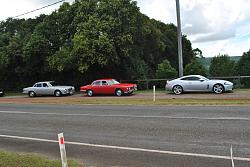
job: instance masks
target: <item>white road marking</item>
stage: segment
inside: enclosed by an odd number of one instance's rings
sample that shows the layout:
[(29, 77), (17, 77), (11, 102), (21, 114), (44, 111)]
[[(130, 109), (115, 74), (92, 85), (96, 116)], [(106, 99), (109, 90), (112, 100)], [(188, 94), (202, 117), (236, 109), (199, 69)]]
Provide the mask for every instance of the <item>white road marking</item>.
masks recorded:
[[(95, 147), (100, 148), (115, 149), (132, 151), (143, 152), (153, 153), (166, 154), (172, 155), (189, 156), (205, 158), (222, 159), (228, 160), (231, 160), (231, 156), (212, 155), (207, 154), (189, 153), (182, 152), (166, 151), (161, 150), (145, 149), (141, 148), (125, 147), (117, 146), (103, 145), (86, 143), (74, 142), (65, 141), (65, 144), (75, 145), (82, 146)], [(18, 139), (25, 140), (38, 141), (43, 142), (58, 143), (58, 141), (56, 140), (42, 139), (38, 138), (24, 137), (18, 136), (4, 135), (0, 135), (0, 137), (5, 138)], [(240, 157), (234, 157), (234, 160), (243, 161), (249, 161), (250, 163), (250, 158)]]
[(150, 116), (144, 115), (113, 115), (105, 114), (107, 115), (101, 114), (85, 114), (67, 113), (44, 113), (34, 112), (16, 111), (0, 111), (0, 115), (1, 113), (12, 114), (23, 114), (40, 115), (47, 115), (64, 116), (78, 116), (95, 117), (111, 117), (136, 118), (154, 118), (171, 119), (188, 119), (205, 120), (235, 120), (250, 121), (250, 118), (242, 117), (192, 117), (174, 116), (163, 116), (165, 115), (158, 116), (148, 115)]

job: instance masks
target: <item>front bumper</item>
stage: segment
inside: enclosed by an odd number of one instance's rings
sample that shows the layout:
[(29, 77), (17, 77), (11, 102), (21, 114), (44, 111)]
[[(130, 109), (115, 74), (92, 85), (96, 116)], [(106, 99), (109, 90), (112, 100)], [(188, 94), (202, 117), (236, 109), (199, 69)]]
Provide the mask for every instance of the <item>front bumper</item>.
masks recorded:
[(233, 85), (224, 85), (225, 91), (225, 92), (229, 91), (233, 91)]
[(130, 87), (125, 90), (124, 93), (126, 94), (130, 94), (137, 90), (137, 86), (133, 86), (135, 87)]
[(71, 89), (64, 89), (62, 92), (61, 90), (62, 94), (67, 95), (67, 94), (72, 95), (75, 93), (75, 89), (73, 88), (69, 88)]

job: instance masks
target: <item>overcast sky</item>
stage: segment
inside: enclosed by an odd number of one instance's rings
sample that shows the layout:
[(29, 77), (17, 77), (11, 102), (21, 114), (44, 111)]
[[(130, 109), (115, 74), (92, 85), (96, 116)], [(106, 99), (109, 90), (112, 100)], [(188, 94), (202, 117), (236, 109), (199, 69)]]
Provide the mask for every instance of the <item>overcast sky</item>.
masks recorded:
[[(243, 52), (249, 51), (250, 47), (250, 14), (249, 10), (250, 6), (250, 0), (180, 0), (181, 9), (182, 29), (183, 33), (192, 41), (192, 47), (202, 49), (204, 57), (209, 57), (221, 54), (228, 54), (231, 56), (241, 56)], [(176, 24), (175, 0), (138, 0), (138, 5), (140, 8), (141, 12), (147, 15), (151, 18), (167, 23), (172, 23)], [(0, 20), (3, 20), (9, 17), (15, 16), (44, 6), (59, 0), (11, 0), (5, 1), (1, 0), (0, 11)], [(42, 13), (48, 14), (52, 11), (58, 8), (60, 4), (23, 16), (26, 18), (37, 16)], [(74, 0), (66, 0), (66, 2), (71, 2)]]

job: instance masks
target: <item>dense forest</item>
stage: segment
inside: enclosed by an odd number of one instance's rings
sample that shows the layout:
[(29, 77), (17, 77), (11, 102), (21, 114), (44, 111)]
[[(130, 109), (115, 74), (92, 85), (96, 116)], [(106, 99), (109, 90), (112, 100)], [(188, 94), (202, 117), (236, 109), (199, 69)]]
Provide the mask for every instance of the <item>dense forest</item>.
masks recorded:
[[(131, 0), (76, 0), (73, 4), (63, 3), (58, 10), (49, 15), (41, 15), (34, 19), (10, 19), (0, 22), (0, 87), (10, 90), (17, 90), (27, 85), (31, 85), (35, 82), (45, 80), (54, 80), (63, 84), (71, 84), (77, 87), (83, 84), (88, 83), (94, 79), (105, 77), (110, 77), (118, 79), (128, 80), (150, 78), (155, 78), (158, 64), (162, 63), (164, 60), (168, 60), (173, 68), (177, 69), (178, 65), (177, 46), (177, 27), (173, 24), (165, 24), (150, 18), (140, 12), (136, 2)], [(183, 35), (183, 45), (184, 65), (190, 63), (195, 57), (190, 41)]]

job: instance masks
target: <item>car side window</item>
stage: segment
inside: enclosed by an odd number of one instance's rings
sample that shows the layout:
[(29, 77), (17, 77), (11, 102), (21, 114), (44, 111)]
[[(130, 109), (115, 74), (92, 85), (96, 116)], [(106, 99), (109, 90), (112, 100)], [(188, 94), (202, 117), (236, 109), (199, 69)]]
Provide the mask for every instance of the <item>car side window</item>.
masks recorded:
[(42, 87), (42, 84), (36, 84), (36, 87)]
[(43, 87), (48, 87), (47, 83), (43, 83)]
[(105, 86), (109, 85), (108, 84), (107, 81), (102, 81), (102, 85)]
[(198, 77), (184, 77), (186, 78), (182, 78), (181, 80), (192, 81), (199, 81), (201, 79)]
[(95, 83), (94, 81), (92, 85), (95, 86), (100, 86), (101, 85), (101, 81), (95, 81)]

